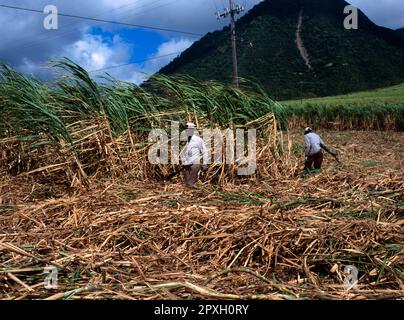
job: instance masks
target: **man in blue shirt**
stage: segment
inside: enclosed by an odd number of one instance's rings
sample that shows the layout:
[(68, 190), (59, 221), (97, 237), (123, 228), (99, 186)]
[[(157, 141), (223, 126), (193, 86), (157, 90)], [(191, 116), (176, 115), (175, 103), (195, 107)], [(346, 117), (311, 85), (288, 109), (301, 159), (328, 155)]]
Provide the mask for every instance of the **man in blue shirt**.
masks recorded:
[(313, 168), (316, 170), (320, 170), (322, 166), (323, 159), (324, 157), (322, 149), (323, 149), (330, 154), (339, 161), (336, 154), (329, 150), (323, 141), (320, 136), (313, 132), (311, 128), (309, 127), (305, 129), (304, 147), (305, 145), (305, 170), (312, 170)]

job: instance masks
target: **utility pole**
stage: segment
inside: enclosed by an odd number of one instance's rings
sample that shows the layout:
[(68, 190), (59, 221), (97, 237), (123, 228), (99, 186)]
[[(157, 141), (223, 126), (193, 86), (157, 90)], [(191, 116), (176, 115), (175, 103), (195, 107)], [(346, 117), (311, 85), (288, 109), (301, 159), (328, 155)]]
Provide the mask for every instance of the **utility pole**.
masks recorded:
[(237, 57), (236, 36), (236, 32), (235, 15), (237, 14), (241, 14), (245, 9), (245, 8), (239, 5), (235, 6), (234, 1), (235, 0), (229, 0), (230, 2), (230, 9), (229, 11), (226, 7), (222, 13), (217, 12), (219, 13), (216, 14), (218, 19), (225, 18), (226, 18), (230, 15), (231, 22), (230, 26), (231, 36), (232, 55), (233, 65), (233, 82), (236, 88), (239, 88), (238, 66)]

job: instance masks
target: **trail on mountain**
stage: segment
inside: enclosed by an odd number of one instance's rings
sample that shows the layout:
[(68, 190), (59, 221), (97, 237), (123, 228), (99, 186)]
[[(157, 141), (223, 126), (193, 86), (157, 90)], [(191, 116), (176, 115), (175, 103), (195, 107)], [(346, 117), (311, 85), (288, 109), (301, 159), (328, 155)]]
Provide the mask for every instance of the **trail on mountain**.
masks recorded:
[(310, 63), (308, 52), (304, 46), (304, 44), (301, 35), (301, 31), (303, 19), (303, 8), (300, 12), (297, 26), (296, 35), (296, 41), (295, 39), (296, 44), (301, 56), (307, 66), (311, 71), (312, 67)]

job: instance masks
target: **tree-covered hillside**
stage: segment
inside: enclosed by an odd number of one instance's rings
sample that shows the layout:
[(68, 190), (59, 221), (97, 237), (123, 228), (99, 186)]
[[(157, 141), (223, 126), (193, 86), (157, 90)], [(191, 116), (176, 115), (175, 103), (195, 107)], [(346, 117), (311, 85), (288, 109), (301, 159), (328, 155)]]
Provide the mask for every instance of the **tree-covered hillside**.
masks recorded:
[[(343, 94), (348, 92), (366, 90), (404, 82), (404, 42), (397, 31), (377, 26), (360, 11), (358, 30), (346, 30), (343, 25), (345, 17), (343, 10), (349, 4), (343, 0), (267, 0), (259, 4), (237, 22), (239, 76), (243, 78), (257, 80), (267, 89), (272, 97), (279, 99), (285, 99)], [(232, 66), (229, 27), (222, 30), (208, 34), (192, 46), (170, 64), (160, 71), (165, 74), (188, 74), (203, 81), (213, 79), (227, 82), (231, 80)], [(307, 53), (309, 64), (307, 64), (297, 46), (297, 37), (302, 40), (303, 48)], [(299, 20), (301, 20), (301, 25), (297, 33)]]

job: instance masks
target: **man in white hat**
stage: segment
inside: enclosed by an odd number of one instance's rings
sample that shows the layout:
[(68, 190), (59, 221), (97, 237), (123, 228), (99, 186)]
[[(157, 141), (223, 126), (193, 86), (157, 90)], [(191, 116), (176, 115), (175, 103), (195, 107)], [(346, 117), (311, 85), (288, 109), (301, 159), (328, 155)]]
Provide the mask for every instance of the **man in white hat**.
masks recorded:
[(313, 130), (309, 127), (307, 127), (304, 132), (305, 138), (304, 137), (305, 155), (305, 170), (313, 170), (311, 169), (319, 170), (321, 169), (323, 160), (323, 153), (322, 149), (323, 149), (330, 154), (339, 162), (336, 154), (329, 150), (319, 135), (313, 132)]
[[(184, 175), (185, 183), (187, 187), (194, 187), (198, 179), (198, 175), (200, 170), (207, 171), (209, 158), (208, 151), (204, 142), (201, 138), (195, 135), (196, 128), (195, 124), (191, 123), (187, 123), (186, 127), (187, 139), (187, 143), (181, 154), (182, 156), (182, 163), (184, 167)], [(203, 159), (203, 163), (201, 166), (201, 154)]]

